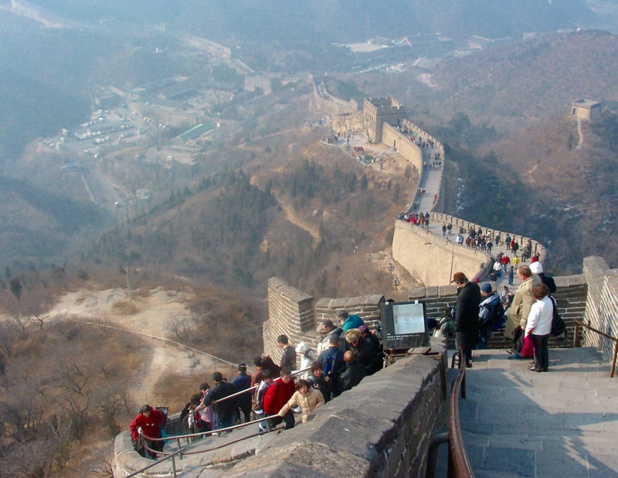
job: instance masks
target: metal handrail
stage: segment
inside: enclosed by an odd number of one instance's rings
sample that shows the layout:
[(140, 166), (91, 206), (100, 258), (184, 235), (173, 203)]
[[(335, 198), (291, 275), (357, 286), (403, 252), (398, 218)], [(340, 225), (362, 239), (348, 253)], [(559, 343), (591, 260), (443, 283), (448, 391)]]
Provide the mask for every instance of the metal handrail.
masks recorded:
[(154, 461), (150, 464), (126, 476), (126, 478), (130, 478), (134, 477), (151, 468), (167, 460), (172, 459), (172, 470), (174, 478), (178, 477), (177, 476), (175, 463), (175, 459), (174, 459), (176, 455), (181, 455), (184, 451), (184, 449), (180, 449), (175, 452), (171, 454), (167, 455), (160, 459)]
[[(177, 455), (181, 460), (183, 455), (205, 453), (246, 439), (255, 437), (257, 435), (251, 435), (232, 442), (225, 443), (224, 445), (217, 446), (206, 449), (189, 452), (186, 451), (186, 447), (180, 447), (180, 439), (185, 438), (200, 437), (229, 431), (247, 426), (256, 424), (266, 420), (272, 419), (279, 416), (275, 414), (267, 417), (226, 428), (193, 434), (173, 436), (169, 437), (151, 438), (147, 436), (140, 429), (140, 439), (141, 445), (147, 450), (152, 453), (164, 455), (161, 459), (156, 460), (144, 467), (131, 473), (127, 478), (135, 477), (144, 471), (168, 460), (172, 459), (172, 471), (174, 478), (178, 477), (177, 476), (176, 464), (175, 459)], [(165, 441), (177, 439), (178, 443), (179, 449), (174, 452), (167, 452), (152, 449), (145, 444), (142, 438), (152, 441)], [(272, 431), (269, 426), (269, 432)]]
[(466, 368), (460, 368), (457, 376), (453, 384), (451, 394), (449, 405), (448, 431), (449, 439), (449, 476), (454, 476), (458, 478), (473, 478), (474, 474), (470, 465), (465, 448), (460, 425), (459, 406), (459, 397), (465, 398), (465, 380)]
[[(215, 401), (210, 405), (215, 405), (221, 402), (238, 396), (252, 391), (258, 388), (260, 384), (251, 387), (229, 395)], [(306, 368), (297, 370), (292, 372), (291, 375), (294, 376), (301, 374), (310, 370), (311, 366)], [(281, 379), (281, 377), (273, 378), (273, 382)]]
[(151, 438), (142, 433), (141, 434), (145, 438), (152, 441), (168, 441), (181, 439), (186, 438), (200, 438), (206, 436), (225, 432), (230, 431), (241, 428), (251, 425), (260, 423), (260, 422), (278, 417), (279, 415), (275, 414), (273, 415), (240, 424), (234, 425), (229, 427), (217, 429), (191, 434), (178, 435), (163, 437), (155, 438)]
[(612, 336), (606, 333), (592, 327), (580, 321), (575, 321), (575, 327), (573, 343), (573, 347), (579, 347), (579, 327), (582, 327), (592, 331), (610, 340), (614, 341), (613, 355), (611, 369), (610, 374), (610, 378), (614, 377), (616, 369), (616, 364), (618, 356), (618, 338)]

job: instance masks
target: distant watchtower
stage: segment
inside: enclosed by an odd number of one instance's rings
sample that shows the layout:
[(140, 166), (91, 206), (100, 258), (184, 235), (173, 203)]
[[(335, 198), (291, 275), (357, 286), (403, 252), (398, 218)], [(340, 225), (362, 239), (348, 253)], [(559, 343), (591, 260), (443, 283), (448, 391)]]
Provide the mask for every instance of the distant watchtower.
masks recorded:
[(405, 107), (396, 100), (390, 97), (384, 98), (369, 98), (364, 100), (363, 111), (363, 120), (367, 125), (372, 141), (377, 143), (382, 142), (382, 125), (385, 122), (393, 126), (400, 126), (401, 122), (405, 117)]
[(580, 99), (573, 102), (572, 106), (571, 117), (575, 119), (581, 119), (583, 120), (592, 121), (600, 117), (601, 111), (601, 102), (585, 99)]

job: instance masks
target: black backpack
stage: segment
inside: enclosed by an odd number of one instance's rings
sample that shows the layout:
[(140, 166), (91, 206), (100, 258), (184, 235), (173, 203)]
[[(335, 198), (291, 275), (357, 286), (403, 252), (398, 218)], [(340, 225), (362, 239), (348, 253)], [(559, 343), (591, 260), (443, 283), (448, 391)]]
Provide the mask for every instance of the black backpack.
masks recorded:
[(552, 301), (553, 307), (553, 314), (551, 331), (551, 335), (555, 337), (559, 336), (565, 332), (566, 328), (564, 321), (558, 312), (555, 300), (553, 296), (550, 296), (550, 300)]
[(506, 321), (505, 312), (502, 302), (499, 299), (498, 302), (494, 304), (484, 306), (490, 311), (489, 318), (480, 326), (491, 326), (495, 330), (499, 330), (503, 326)]

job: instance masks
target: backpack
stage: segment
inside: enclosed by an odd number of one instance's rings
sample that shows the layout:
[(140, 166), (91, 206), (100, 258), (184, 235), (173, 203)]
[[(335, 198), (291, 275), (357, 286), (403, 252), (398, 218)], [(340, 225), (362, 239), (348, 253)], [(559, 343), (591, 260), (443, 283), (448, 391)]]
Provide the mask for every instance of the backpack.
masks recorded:
[(500, 300), (495, 308), (494, 306), (493, 315), (493, 330), (496, 331), (501, 329), (505, 325), (507, 318), (505, 314), (505, 310), (503, 305)]
[(505, 310), (501, 301), (499, 300), (494, 304), (489, 304), (485, 306), (490, 312), (489, 317), (482, 325), (492, 326), (493, 330), (498, 330), (502, 328), (506, 321)]
[(566, 328), (564, 321), (558, 312), (555, 300), (553, 296), (550, 296), (550, 300), (552, 301), (553, 307), (553, 314), (551, 330), (551, 335), (556, 337), (564, 333)]
[(264, 387), (259, 389), (256, 398), (256, 410), (263, 410), (263, 400), (267, 390), (273, 384), (268, 384), (264, 383)]
[(328, 355), (324, 364), (323, 369), (323, 373), (325, 376), (329, 376), (333, 374), (335, 362), (337, 358), (337, 354), (341, 352), (338, 350), (332, 354)]

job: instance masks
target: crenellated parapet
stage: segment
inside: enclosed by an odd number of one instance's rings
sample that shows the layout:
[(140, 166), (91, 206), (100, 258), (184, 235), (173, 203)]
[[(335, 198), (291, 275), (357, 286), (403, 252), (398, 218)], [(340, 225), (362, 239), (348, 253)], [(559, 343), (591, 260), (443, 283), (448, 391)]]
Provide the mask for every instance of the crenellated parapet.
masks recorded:
[[(583, 274), (588, 285), (588, 290), (585, 308), (585, 320), (587, 324), (594, 328), (614, 337), (618, 336), (618, 269), (610, 269), (605, 260), (600, 257), (593, 256), (584, 259)], [(583, 332), (583, 345), (592, 346), (603, 352), (604, 356), (608, 358), (613, 356), (615, 346), (614, 342), (600, 335), (590, 332)]]

